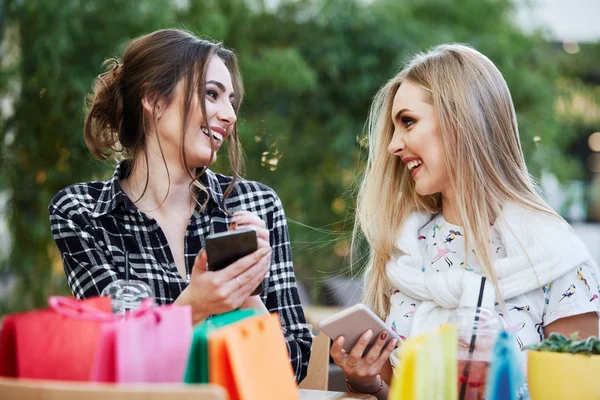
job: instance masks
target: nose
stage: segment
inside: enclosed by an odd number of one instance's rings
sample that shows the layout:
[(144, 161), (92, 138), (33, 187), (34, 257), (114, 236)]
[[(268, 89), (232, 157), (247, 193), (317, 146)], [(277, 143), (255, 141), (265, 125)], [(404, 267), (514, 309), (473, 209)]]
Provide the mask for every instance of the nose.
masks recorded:
[(400, 153), (405, 149), (406, 145), (404, 141), (402, 133), (397, 129), (394, 129), (393, 135), (391, 140), (388, 146), (388, 152), (396, 156), (400, 156)]
[(237, 118), (235, 110), (233, 104), (229, 100), (225, 100), (219, 108), (217, 116), (220, 121), (228, 125), (232, 125), (236, 122)]

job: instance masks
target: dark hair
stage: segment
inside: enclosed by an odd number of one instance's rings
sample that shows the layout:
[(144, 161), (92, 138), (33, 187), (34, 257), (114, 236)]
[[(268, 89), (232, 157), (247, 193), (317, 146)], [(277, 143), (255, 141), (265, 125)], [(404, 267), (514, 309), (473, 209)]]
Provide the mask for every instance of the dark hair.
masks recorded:
[[(94, 81), (94, 93), (87, 97), (87, 114), (84, 127), (84, 138), (90, 152), (96, 159), (105, 160), (113, 153), (119, 153), (126, 159), (130, 159), (133, 163), (138, 153), (145, 150), (147, 132), (142, 103), (144, 96), (150, 93), (154, 94), (154, 109), (160, 99), (169, 104), (172, 100), (177, 84), (183, 80), (183, 89), (184, 101), (181, 152), (184, 165), (188, 170), (184, 148), (185, 142), (185, 129), (188, 123), (191, 104), (196, 90), (202, 100), (204, 96), (205, 78), (208, 62), (213, 55), (219, 56), (230, 72), (235, 93), (234, 108), (237, 114), (243, 98), (243, 87), (235, 54), (220, 44), (200, 39), (185, 31), (174, 29), (164, 29), (136, 38), (127, 44), (122, 53), (121, 62), (116, 58), (107, 59), (102, 65), (109, 68)], [(229, 160), (234, 179), (226, 191), (224, 199), (230, 194), (237, 179), (242, 174), (243, 162), (241, 148), (235, 125), (228, 141)], [(205, 167), (194, 179), (193, 183), (203, 189), (198, 179), (208, 166)], [(203, 116), (206, 116), (205, 101), (200, 101)], [(146, 163), (148, 163), (147, 155), (144, 151)]]

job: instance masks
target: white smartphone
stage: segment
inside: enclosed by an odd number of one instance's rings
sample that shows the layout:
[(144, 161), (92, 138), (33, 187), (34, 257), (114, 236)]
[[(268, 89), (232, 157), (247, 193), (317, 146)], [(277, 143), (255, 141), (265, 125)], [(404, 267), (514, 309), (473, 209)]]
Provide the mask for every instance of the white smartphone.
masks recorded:
[(369, 329), (373, 330), (373, 337), (363, 354), (367, 352), (377, 339), (382, 332), (387, 332), (388, 336), (386, 343), (395, 338), (399, 343), (402, 341), (400, 337), (366, 306), (359, 303), (336, 314), (320, 321), (318, 325), (320, 330), (333, 340), (337, 339), (340, 336), (344, 336), (345, 340), (343, 349), (350, 352), (363, 333)]

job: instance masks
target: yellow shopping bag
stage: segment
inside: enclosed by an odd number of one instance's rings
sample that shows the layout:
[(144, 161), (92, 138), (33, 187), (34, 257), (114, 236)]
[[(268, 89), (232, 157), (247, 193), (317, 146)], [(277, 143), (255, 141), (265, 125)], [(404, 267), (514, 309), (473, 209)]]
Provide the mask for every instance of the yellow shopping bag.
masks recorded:
[(401, 347), (400, 365), (395, 371), (388, 398), (392, 400), (457, 400), (457, 332), (455, 327), (451, 325), (442, 325), (438, 330), (406, 340)]

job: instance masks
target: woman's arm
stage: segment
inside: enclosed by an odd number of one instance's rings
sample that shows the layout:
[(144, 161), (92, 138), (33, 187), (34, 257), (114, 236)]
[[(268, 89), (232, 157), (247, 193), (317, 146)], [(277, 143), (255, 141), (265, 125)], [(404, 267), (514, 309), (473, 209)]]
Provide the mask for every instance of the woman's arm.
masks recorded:
[(559, 319), (547, 325), (544, 329), (544, 334), (546, 338), (553, 332), (559, 333), (569, 338), (573, 333), (578, 332), (579, 339), (582, 340), (590, 336), (594, 336), (598, 337), (599, 331), (599, 319), (597, 313), (592, 312), (576, 315)]
[(580, 265), (544, 287), (546, 295), (543, 319), (544, 323), (544, 334), (547, 338), (553, 332), (562, 334), (568, 337), (578, 331), (578, 337), (582, 340), (590, 336), (598, 336), (600, 308), (598, 297), (600, 284), (597, 267), (591, 262)]
[(74, 296), (81, 299), (100, 295), (103, 289), (112, 282), (119, 279), (120, 275), (113, 260), (108, 260), (103, 252), (99, 247), (103, 243), (95, 237), (92, 229), (81, 216), (76, 214), (69, 218), (52, 203), (49, 207), (49, 214), (52, 233), (61, 255), (68, 283)]

